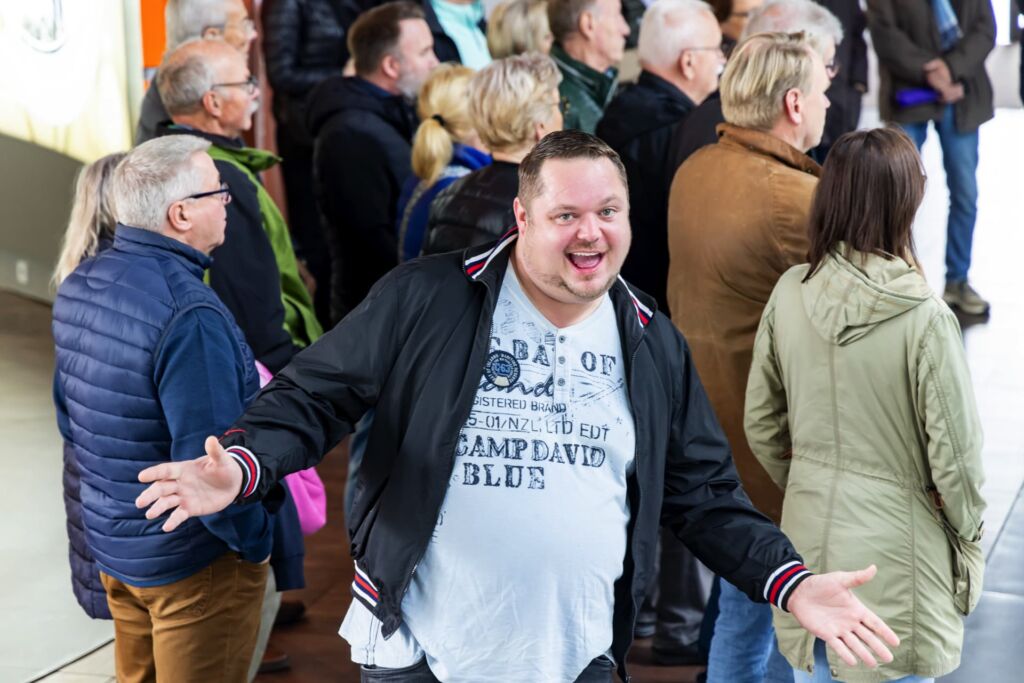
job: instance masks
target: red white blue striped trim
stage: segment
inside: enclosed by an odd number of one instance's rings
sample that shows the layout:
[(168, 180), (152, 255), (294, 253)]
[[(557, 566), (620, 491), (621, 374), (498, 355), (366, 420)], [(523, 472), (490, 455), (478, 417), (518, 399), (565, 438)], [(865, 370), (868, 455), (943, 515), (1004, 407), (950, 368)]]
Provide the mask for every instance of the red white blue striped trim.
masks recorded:
[(262, 472), (259, 461), (251, 451), (243, 446), (235, 445), (226, 449), (227, 453), (238, 463), (243, 472), (243, 483), (241, 497), (245, 498), (250, 496), (257, 490)]
[(355, 595), (367, 603), (372, 607), (377, 607), (379, 599), (379, 593), (374, 583), (371, 581), (366, 573), (359, 568), (358, 563), (354, 563), (355, 569), (354, 579), (352, 583), (352, 590)]
[(765, 586), (763, 595), (767, 601), (787, 612), (788, 599), (797, 585), (813, 574), (800, 562), (795, 560), (786, 563), (779, 567), (769, 576)]
[(492, 249), (467, 259), (464, 263), (465, 273), (475, 280), (486, 268), (494, 258), (510, 244), (516, 240), (518, 236), (518, 227), (514, 227), (503, 235)]
[(653, 316), (653, 312), (639, 300), (639, 298), (634, 294), (620, 274), (618, 279), (626, 289), (632, 301), (637, 313), (638, 319), (642, 326), (645, 327), (649, 324), (651, 319)]

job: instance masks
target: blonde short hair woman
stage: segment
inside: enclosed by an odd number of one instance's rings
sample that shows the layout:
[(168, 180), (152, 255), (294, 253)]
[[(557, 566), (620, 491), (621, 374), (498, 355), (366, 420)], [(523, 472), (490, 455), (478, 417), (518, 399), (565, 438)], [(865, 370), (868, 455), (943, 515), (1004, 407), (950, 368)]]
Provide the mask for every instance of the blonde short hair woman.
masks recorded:
[(465, 248), (495, 239), (516, 223), (511, 205), (518, 192), (518, 164), (547, 133), (563, 129), (558, 90), (561, 74), (551, 58), (538, 52), (496, 60), (475, 74), (470, 85), (469, 110), (470, 116), (483, 144), (492, 152), (493, 163), (458, 180), (438, 195), (431, 207), (423, 252), (429, 254)]
[(398, 218), (399, 260), (404, 261), (419, 255), (427, 220), (430, 204), (438, 193), (457, 179), (491, 162), (479, 139), (469, 114), (469, 90), (474, 71), (462, 65), (449, 63), (436, 68), (424, 84), (418, 96), (417, 107), (420, 123), (414, 138), (411, 154), (411, 165), (415, 177), (408, 181), (399, 200)]
[(54, 286), (58, 286), (78, 265), (81, 261), (92, 256), (112, 242), (116, 223), (109, 194), (109, 181), (115, 167), (124, 157), (125, 153), (114, 153), (101, 158), (82, 168), (77, 178), (72, 209), (53, 277)]
[(487, 35), (487, 43), (493, 59), (497, 59), (530, 52), (548, 53), (553, 42), (553, 38), (548, 21), (546, 0), (506, 0), (496, 6), (488, 20)]

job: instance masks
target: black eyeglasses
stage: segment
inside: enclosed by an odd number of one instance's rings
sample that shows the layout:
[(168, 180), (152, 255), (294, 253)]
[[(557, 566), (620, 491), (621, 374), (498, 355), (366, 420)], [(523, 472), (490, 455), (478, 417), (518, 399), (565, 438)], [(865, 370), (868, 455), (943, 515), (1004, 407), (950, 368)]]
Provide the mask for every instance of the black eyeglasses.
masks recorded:
[(239, 82), (234, 82), (218, 83), (212, 84), (212, 87), (241, 87), (245, 89), (246, 93), (250, 95), (254, 93), (258, 85), (258, 79), (254, 76), (250, 76), (247, 80)]
[(181, 201), (192, 199), (199, 199), (212, 196), (221, 195), (221, 200), (223, 204), (227, 204), (231, 202), (232, 196), (228, 184), (225, 182), (221, 182), (219, 189), (211, 191), (193, 194), (186, 197)]

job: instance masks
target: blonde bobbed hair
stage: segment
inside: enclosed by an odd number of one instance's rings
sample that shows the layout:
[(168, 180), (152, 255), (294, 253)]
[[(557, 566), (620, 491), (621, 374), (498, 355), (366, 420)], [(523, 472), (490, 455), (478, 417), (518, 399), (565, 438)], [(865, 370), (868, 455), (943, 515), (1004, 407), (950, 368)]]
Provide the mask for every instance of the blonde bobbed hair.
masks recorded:
[(529, 53), (496, 60), (475, 74), (470, 85), (470, 116), (484, 145), (493, 152), (515, 152), (533, 145), (536, 125), (548, 119), (554, 105), (551, 96), (557, 89), (562, 77), (553, 60), (545, 54)]
[(547, 0), (506, 0), (496, 6), (488, 19), (487, 30), (487, 43), (492, 58), (497, 59), (530, 52), (547, 52), (546, 46), (550, 46), (552, 38), (548, 20)]
[(748, 37), (734, 49), (721, 78), (720, 91), (723, 116), (729, 124), (761, 131), (770, 131), (782, 114), (786, 93), (795, 88), (806, 94), (813, 87), (814, 47), (803, 32), (797, 33), (761, 33)]
[(96, 254), (101, 239), (112, 239), (116, 225), (110, 193), (110, 181), (115, 167), (124, 158), (125, 153), (120, 152), (105, 156), (83, 167), (78, 174), (74, 194), (74, 199), (69, 221), (62, 242), (62, 246), (53, 277), (53, 285), (58, 287), (83, 260)]
[(469, 89), (474, 70), (458, 64), (448, 63), (441, 65), (434, 70), (422, 87), (417, 100), (417, 110), (421, 122), (414, 137), (411, 158), (413, 173), (428, 185), (432, 185), (440, 176), (452, 159), (454, 142), (462, 142), (472, 135), (473, 127), (469, 112)]

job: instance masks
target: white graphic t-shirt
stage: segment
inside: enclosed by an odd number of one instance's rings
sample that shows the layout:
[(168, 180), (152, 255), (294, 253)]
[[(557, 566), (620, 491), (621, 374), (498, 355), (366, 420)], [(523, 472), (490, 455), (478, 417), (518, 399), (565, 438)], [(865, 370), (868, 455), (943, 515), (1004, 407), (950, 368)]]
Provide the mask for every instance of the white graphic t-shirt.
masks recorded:
[(607, 295), (589, 318), (568, 328), (557, 329), (532, 306), (509, 265), (492, 322), (490, 350), (471, 414), (460, 433), (454, 468), (433, 536), (401, 606), (405, 624), (387, 642), (380, 637), (380, 623), (355, 600), (340, 630), (352, 647), (353, 661), (383, 667), (410, 666), (425, 655), (433, 673), (440, 681), (573, 681), (591, 661), (611, 649), (615, 582), (622, 574), (628, 518), (627, 477), (633, 466), (635, 435), (625, 382), (623, 353), (612, 302)]

